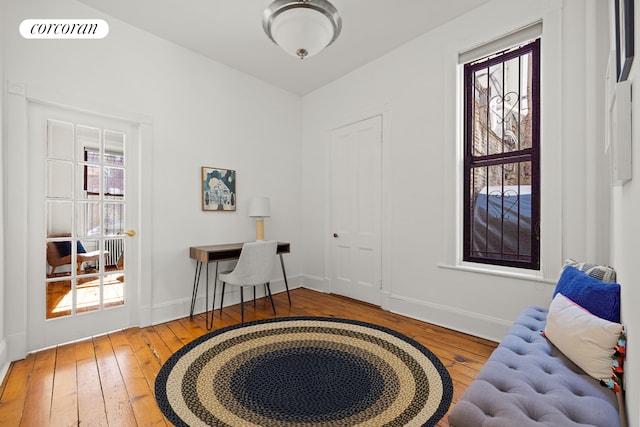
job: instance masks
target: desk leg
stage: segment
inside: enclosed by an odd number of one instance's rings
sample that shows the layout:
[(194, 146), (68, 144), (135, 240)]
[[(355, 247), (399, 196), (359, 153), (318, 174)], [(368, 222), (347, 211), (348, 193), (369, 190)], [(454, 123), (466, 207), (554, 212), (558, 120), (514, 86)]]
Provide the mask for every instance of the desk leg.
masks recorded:
[(207, 263), (207, 269), (206, 274), (207, 272), (206, 289), (205, 316), (206, 326), (208, 330), (211, 330), (213, 326), (214, 309), (215, 305), (215, 299), (217, 287), (218, 267), (218, 262), (216, 262), (216, 266), (214, 282), (214, 286), (212, 300), (212, 304), (211, 317), (209, 318), (208, 306), (209, 284), (209, 273), (208, 269), (209, 263)]
[(197, 296), (197, 292), (199, 283), (202, 264), (202, 262), (198, 261), (196, 261), (196, 265), (194, 281), (192, 293), (192, 298), (190, 310), (190, 317), (193, 317), (194, 310)]
[(283, 254), (281, 252), (279, 255), (282, 269), (283, 275), (287, 293), (289, 304), (291, 307), (291, 301), (288, 284), (287, 277), (284, 264), (283, 258)]

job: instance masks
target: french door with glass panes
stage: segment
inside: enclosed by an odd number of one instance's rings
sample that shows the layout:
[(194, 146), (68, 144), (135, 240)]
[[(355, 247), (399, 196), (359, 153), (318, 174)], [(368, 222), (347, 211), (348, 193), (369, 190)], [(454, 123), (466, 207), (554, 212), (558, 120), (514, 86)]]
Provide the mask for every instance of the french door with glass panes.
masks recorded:
[(31, 349), (53, 345), (130, 326), (130, 310), (136, 278), (137, 251), (131, 239), (135, 239), (136, 186), (135, 181), (136, 158), (130, 124), (81, 113), (34, 104), (30, 106), (30, 157), (33, 170), (42, 170), (30, 176), (29, 214), (30, 220), (30, 249), (40, 261), (30, 274), (30, 294), (36, 297), (29, 309), (31, 324), (29, 340)]

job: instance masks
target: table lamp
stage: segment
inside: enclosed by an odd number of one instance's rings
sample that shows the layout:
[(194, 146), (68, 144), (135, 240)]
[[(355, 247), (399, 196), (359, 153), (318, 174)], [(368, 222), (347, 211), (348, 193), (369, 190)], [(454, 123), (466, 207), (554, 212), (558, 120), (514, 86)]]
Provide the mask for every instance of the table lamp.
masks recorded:
[(264, 218), (270, 217), (270, 199), (267, 197), (253, 197), (250, 201), (249, 205), (249, 209), (248, 216), (256, 219), (256, 241), (260, 241), (264, 240)]

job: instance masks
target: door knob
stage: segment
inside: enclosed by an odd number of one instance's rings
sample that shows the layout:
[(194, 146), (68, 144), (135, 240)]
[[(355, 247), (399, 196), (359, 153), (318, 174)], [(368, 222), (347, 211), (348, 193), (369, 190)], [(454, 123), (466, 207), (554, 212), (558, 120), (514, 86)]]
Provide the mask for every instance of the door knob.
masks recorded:
[(336, 238), (340, 237), (339, 236), (337, 233), (333, 233), (333, 237)]
[(130, 237), (134, 237), (136, 235), (136, 231), (134, 230), (127, 230), (129, 231), (118, 232), (117, 235), (126, 235)]

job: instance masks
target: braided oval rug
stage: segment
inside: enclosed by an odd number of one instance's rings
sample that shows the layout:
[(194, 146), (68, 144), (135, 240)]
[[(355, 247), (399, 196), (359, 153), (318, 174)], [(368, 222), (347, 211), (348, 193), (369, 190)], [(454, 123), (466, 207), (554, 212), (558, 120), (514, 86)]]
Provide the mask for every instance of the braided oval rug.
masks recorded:
[(175, 353), (164, 365), (156, 378), (155, 391), (157, 403), (167, 418), (177, 426), (360, 426), (433, 426), (446, 414), (451, 402), (453, 391), (451, 378), (440, 360), (424, 346), (414, 340), (388, 328), (351, 320), (316, 317), (289, 317), (252, 322), (220, 329), (196, 339)]

